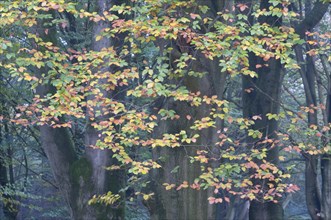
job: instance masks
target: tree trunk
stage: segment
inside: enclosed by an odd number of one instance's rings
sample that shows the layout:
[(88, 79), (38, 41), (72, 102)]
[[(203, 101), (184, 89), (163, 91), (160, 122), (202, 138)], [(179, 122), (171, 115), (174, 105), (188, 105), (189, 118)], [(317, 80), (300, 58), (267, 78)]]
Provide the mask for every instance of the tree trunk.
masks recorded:
[[(268, 120), (266, 114), (270, 113), (275, 114), (279, 114), (279, 104), (280, 90), (282, 81), (281, 66), (279, 61), (272, 59), (267, 62), (270, 67), (264, 67), (258, 70), (254, 70), (258, 73), (258, 78), (252, 78), (248, 76), (243, 77), (243, 114), (245, 118), (251, 118), (256, 115), (262, 116), (262, 120), (254, 121), (256, 122), (251, 129), (258, 130), (263, 133), (263, 138), (266, 137), (270, 139), (277, 139), (278, 122), (275, 120)], [(255, 200), (251, 202), (249, 213), (249, 218), (253, 220), (255, 219), (274, 220), (283, 219), (283, 212), (281, 204), (269, 202), (263, 202)], [(278, 154), (279, 148), (276, 146), (272, 148), (269, 147), (266, 160), (276, 165), (278, 164)], [(262, 59), (251, 56), (250, 61), (250, 66), (254, 67), (258, 64), (263, 63)], [(253, 143), (257, 141), (249, 138), (248, 143)], [(250, 93), (246, 92), (250, 89)]]
[[(151, 187), (157, 196), (148, 204), (151, 215), (151, 219), (171, 219), (210, 220), (216, 218), (216, 205), (209, 205), (207, 198), (213, 195), (212, 189), (204, 190), (182, 189), (178, 191), (176, 190), (166, 190), (162, 184), (166, 183), (178, 185), (186, 181), (190, 184), (202, 173), (201, 166), (198, 162), (190, 163), (190, 157), (196, 155), (197, 150), (205, 150), (210, 151), (210, 147), (217, 154), (219, 153), (218, 149), (214, 146), (218, 139), (217, 130), (222, 130), (224, 123), (220, 120), (216, 122), (216, 128), (210, 128), (195, 132), (199, 133), (200, 139), (192, 146), (181, 146), (177, 148), (160, 148), (153, 150), (153, 159), (159, 161), (162, 167), (153, 171), (152, 176)], [(212, 61), (197, 52), (196, 61), (192, 62), (191, 70), (199, 72), (208, 72), (205, 76), (201, 78), (186, 76), (182, 79), (183, 85), (191, 92), (201, 92), (201, 96), (205, 95), (209, 97), (217, 95), (218, 99), (223, 99), (223, 95), (226, 83), (226, 73), (220, 71), (219, 62), (218, 58)], [(157, 129), (154, 135), (158, 137), (165, 133), (177, 133), (183, 130), (189, 131), (194, 119), (199, 119), (209, 116), (211, 106), (204, 105), (197, 107), (193, 107), (186, 103), (168, 100), (162, 108), (174, 110), (181, 118), (176, 121), (160, 121)], [(199, 4), (206, 5), (211, 9), (206, 16), (211, 17), (217, 17), (216, 13), (226, 9), (232, 12), (233, 1), (221, 1), (198, 1)], [(180, 44), (179, 51), (173, 48), (171, 60), (172, 62), (180, 57), (182, 53), (191, 53), (187, 51), (180, 51), (183, 43)], [(192, 120), (186, 120), (187, 114), (191, 116)], [(215, 163), (208, 166), (214, 167), (218, 165)]]
[[(321, 165), (322, 185), (322, 193), (321, 216), (323, 220), (331, 220), (331, 215), (330, 211), (331, 203), (331, 160), (330, 147), (328, 152), (321, 156)], [(327, 103), (328, 122), (330, 125), (331, 121), (331, 77), (329, 74), (328, 78), (329, 80), (328, 84)], [(330, 139), (327, 140), (330, 142)]]
[[(255, 54), (249, 54), (249, 61), (250, 69), (254, 71), (258, 74), (258, 78), (252, 78), (248, 76), (243, 76), (242, 80), (243, 86), (243, 116), (246, 118), (251, 118), (256, 115), (262, 116), (262, 120), (256, 120), (255, 123), (252, 127), (252, 129), (257, 130), (263, 133), (263, 137), (261, 138), (277, 139), (278, 122), (275, 120), (268, 120), (266, 114), (270, 113), (275, 114), (279, 114), (279, 104), (282, 79), (282, 67), (280, 61), (270, 57), (269, 61), (265, 61), (261, 58), (254, 55)], [(253, 220), (258, 220), (262, 219), (267, 220), (279, 220), (284, 218), (282, 206), (280, 203), (266, 202), (259, 200), (252, 200), (249, 211), (249, 218)], [(277, 166), (279, 161), (278, 157), (279, 153), (279, 147), (277, 146), (272, 147), (268, 146), (262, 146), (268, 149), (266, 161), (270, 162)], [(282, 18), (270, 16), (261, 16), (258, 22), (262, 24), (266, 23), (272, 26), (280, 27)], [(269, 10), (270, 4), (268, 0), (262, 0), (260, 3), (260, 10)], [(259, 140), (248, 138), (247, 143), (255, 143)], [(265, 185), (267, 183), (257, 182), (255, 184)], [(259, 63), (262, 67), (257, 69), (256, 67)], [(259, 148), (261, 146), (252, 146), (255, 148)]]
[[(183, 146), (175, 148), (158, 148), (153, 151), (153, 159), (161, 161), (162, 168), (153, 171), (153, 177), (152, 188), (154, 188), (156, 196), (154, 205), (149, 207), (151, 214), (151, 219), (173, 219), (208, 220), (215, 219), (215, 212), (216, 206), (208, 204), (208, 198), (213, 194), (211, 190), (204, 190), (182, 189), (178, 191), (174, 190), (166, 191), (162, 183), (175, 183), (177, 186), (186, 181), (191, 185), (201, 173), (200, 164), (196, 162), (190, 163), (190, 156), (195, 156), (198, 150), (206, 150), (216, 142), (217, 136), (216, 130), (221, 129), (220, 127), (201, 130), (198, 132), (201, 138), (192, 146)], [(174, 102), (169, 102), (163, 108), (175, 110), (181, 119), (175, 122), (171, 121), (163, 121), (159, 122), (159, 127), (155, 133), (159, 135), (166, 133), (178, 133), (182, 130), (189, 131), (193, 123), (186, 119), (186, 115), (190, 115), (194, 119), (198, 119), (209, 116), (210, 106), (203, 105), (193, 108), (186, 103)], [(219, 88), (214, 88), (212, 80), (207, 76), (202, 78), (186, 77), (185, 84), (190, 91), (195, 92), (200, 91), (202, 95), (206, 95), (210, 96), (216, 93), (214, 89), (224, 91), (225, 80), (219, 81)], [(224, 79), (225, 74), (217, 71), (213, 73), (209, 73), (209, 77), (214, 74), (219, 75), (216, 76)]]
[[(4, 121), (0, 126), (0, 185), (3, 191), (3, 200), (0, 202), (3, 203), (3, 210), (4, 216), (9, 220), (15, 220), (18, 212), (18, 207), (15, 203), (15, 199), (16, 201), (15, 195), (9, 194), (5, 191), (15, 190), (14, 185), (14, 179), (12, 162), (12, 158), (11, 150), (12, 146), (10, 146), (9, 139), (10, 132), (8, 122)], [(5, 115), (8, 119), (10, 114), (4, 109), (7, 109), (4, 102), (1, 99), (0, 106), (1, 111), (0, 115)], [(5, 189), (9, 187), (10, 189)]]
[[(306, 200), (307, 206), (309, 213), (313, 220), (317, 220), (320, 219), (320, 210), (321, 210), (319, 186), (318, 181), (318, 156), (304, 153), (304, 156), (306, 160), (305, 171), (305, 186)], [(306, 105), (309, 107), (317, 106), (316, 89), (316, 82), (314, 68), (314, 63), (311, 57), (307, 55), (305, 63), (303, 56), (303, 51), (302, 46), (298, 45), (295, 49), (298, 62), (301, 68), (300, 71), (302, 78), (305, 92), (306, 96)], [(308, 113), (308, 126), (313, 125), (318, 125), (317, 110), (312, 113)]]
[[(80, 220), (107, 219), (124, 219), (124, 202), (120, 202), (118, 206), (115, 208), (101, 204), (88, 205), (88, 201), (95, 195), (101, 195), (110, 191), (114, 194), (118, 194), (119, 189), (123, 188), (123, 172), (119, 171), (106, 171), (104, 168), (117, 162), (111, 156), (111, 150), (107, 149), (103, 150), (90, 148), (90, 145), (95, 145), (100, 136), (100, 132), (93, 128), (88, 121), (85, 135), (85, 143), (86, 149), (85, 154), (79, 157), (75, 151), (75, 147), (71, 136), (66, 128), (55, 128), (45, 125), (40, 127), (42, 146), (46, 154), (56, 181), (70, 208), (72, 219)], [(57, 34), (56, 27), (50, 28), (48, 32), (45, 32), (44, 23), (39, 23), (38, 34), (45, 42), (50, 41), (56, 45), (56, 36)], [(112, 43), (109, 38), (104, 38), (99, 41), (92, 41), (91, 49), (95, 51), (100, 51), (101, 49), (110, 47)], [(96, 3), (97, 11), (100, 15), (111, 7), (111, 0), (98, 0)], [(111, 25), (105, 21), (101, 21), (94, 24), (93, 30), (93, 40), (105, 28)], [(37, 93), (43, 98), (47, 93), (51, 93), (55, 89), (48, 85), (42, 85), (37, 88)], [(40, 72), (47, 73), (50, 69), (42, 68)], [(94, 71), (110, 71), (102, 67)], [(111, 95), (104, 92), (107, 97)]]
[[(331, 179), (326, 175), (323, 179), (323, 175), (329, 173), (325, 169), (329, 164), (322, 158), (322, 168), (322, 199), (320, 195), (320, 187), (318, 181), (318, 156), (305, 154), (306, 163), (305, 170), (305, 188), (307, 208), (312, 219), (315, 220), (321, 219), (321, 209), (327, 210), (324, 208), (331, 204), (327, 202), (327, 196), (331, 196), (331, 194), (324, 194), (323, 187), (325, 191), (329, 182), (323, 182)], [(317, 106), (316, 89), (316, 76), (313, 58), (306, 54), (306, 60), (304, 60), (302, 45), (296, 45), (295, 50), (298, 63), (300, 66), (300, 72), (303, 82), (306, 98), (306, 105), (309, 107)], [(313, 8), (311, 10), (311, 2), (307, 0), (305, 10), (305, 18), (296, 27), (296, 33), (299, 34), (302, 39), (306, 39), (305, 31), (311, 31), (320, 21), (328, 9), (329, 4), (318, 1), (315, 3)], [(308, 113), (308, 121), (309, 125), (318, 125), (317, 112), (315, 109), (314, 113)]]
[(331, 158), (330, 154), (324, 154), (326, 155), (322, 155), (321, 163), (322, 177), (322, 201), (321, 212), (321, 216), (323, 220), (331, 220), (331, 215), (330, 211), (331, 203)]

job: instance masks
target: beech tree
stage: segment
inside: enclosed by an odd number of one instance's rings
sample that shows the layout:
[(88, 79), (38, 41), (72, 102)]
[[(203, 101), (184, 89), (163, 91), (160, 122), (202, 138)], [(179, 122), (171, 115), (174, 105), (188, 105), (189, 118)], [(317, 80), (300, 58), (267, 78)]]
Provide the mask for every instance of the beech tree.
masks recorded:
[[(216, 206), (212, 205), (207, 202), (209, 197), (213, 195), (212, 190), (175, 190), (170, 192), (164, 186), (165, 182), (169, 188), (171, 185), (192, 184), (197, 184), (197, 179), (203, 172), (200, 167), (202, 165), (198, 162), (192, 162), (192, 157), (196, 156), (197, 151), (208, 152), (217, 141), (217, 130), (221, 130), (223, 127), (222, 119), (218, 119), (214, 122), (208, 122), (215, 125), (198, 132), (193, 129), (194, 123), (194, 119), (200, 119), (208, 121), (212, 106), (205, 104), (200, 105), (194, 108), (188, 103), (172, 99), (163, 100), (162, 106), (158, 106), (159, 109), (172, 109), (179, 119), (175, 120), (170, 119), (158, 122), (159, 126), (154, 133), (154, 137), (159, 137), (166, 133), (172, 134), (185, 132), (185, 136), (192, 137), (200, 137), (194, 141), (193, 145), (188, 141), (177, 148), (160, 148), (153, 150), (153, 158), (161, 161), (161, 168), (154, 171), (152, 177), (152, 186), (154, 187), (156, 198), (149, 203), (149, 207), (152, 219), (215, 219), (216, 215)], [(213, 59), (209, 59), (201, 51), (197, 50), (191, 45), (190, 37), (183, 34), (178, 35), (177, 39), (164, 41), (162, 46), (166, 46), (171, 50), (169, 54), (170, 70), (176, 72), (180, 72), (185, 71), (182, 75), (175, 78), (175, 83), (179, 86), (184, 86), (190, 93), (205, 97), (217, 97), (222, 100), (226, 82), (226, 72), (221, 70), (219, 58)], [(202, 19), (210, 19), (217, 20), (217, 12), (221, 12), (227, 10), (231, 10), (232, 5), (231, 2), (215, 1), (196, 1), (196, 9), (208, 6), (211, 10), (201, 15), (189, 14), (193, 8), (186, 9), (187, 11), (177, 17), (182, 16), (191, 19), (198, 15)], [(187, 67), (181, 68), (179, 61), (187, 56), (191, 56), (189, 60), (185, 61)], [(197, 34), (207, 34), (212, 32), (205, 28), (201, 29), (197, 28)], [(203, 73), (203, 77), (197, 77), (191, 73)], [(212, 152), (219, 156), (219, 152), (213, 148)], [(197, 20), (197, 24), (201, 25), (201, 21)], [(188, 27), (188, 34), (190, 34), (190, 27)], [(219, 162), (214, 162), (213, 167)], [(182, 9), (178, 8), (177, 13)], [(157, 40), (155, 44), (160, 44)]]
[[(48, 125), (41, 125), (40, 129), (43, 147), (51, 165), (55, 178), (64, 194), (71, 209), (73, 219), (103, 219), (107, 218), (114, 219), (124, 219), (124, 204), (120, 203), (116, 209), (102, 205), (94, 206), (90, 206), (88, 202), (94, 195), (101, 195), (110, 191), (114, 193), (118, 193), (120, 188), (124, 187), (122, 180), (125, 176), (119, 175), (120, 171), (107, 172), (106, 167), (116, 163), (111, 157), (111, 152), (108, 148), (103, 150), (99, 149), (86, 148), (84, 155), (78, 157), (72, 138), (65, 127), (59, 128), (53, 128)], [(51, 13), (45, 12), (46, 20), (36, 22), (36, 34), (43, 42), (50, 42), (53, 46), (58, 46), (58, 31), (54, 25), (46, 23), (52, 19), (56, 19), (52, 8)], [(95, 39), (101, 30), (110, 26), (107, 21), (101, 21), (96, 24), (92, 25), (92, 38), (90, 48), (93, 51), (99, 52), (103, 49), (109, 48), (114, 42), (110, 39), (104, 39), (97, 42)], [(95, 145), (101, 133), (91, 126), (90, 117), (97, 117), (87, 114), (86, 130), (84, 136), (86, 146)], [(37, 94), (42, 98), (52, 93), (55, 84), (46, 83), (41, 85), (37, 86)], [(111, 7), (110, 2), (104, 1), (98, 1), (90, 7), (96, 8), (96, 14), (101, 14), (107, 9)], [(92, 69), (95, 75), (97, 74), (109, 71), (110, 66), (105, 66), (101, 65)], [(37, 70), (40, 74), (51, 72), (50, 64)], [(94, 98), (94, 94), (86, 96), (86, 102)], [(99, 107), (90, 107), (89, 111), (97, 111)], [(106, 91), (100, 91), (107, 96), (112, 96)], [(65, 119), (58, 120), (65, 123)], [(73, 22), (68, 25), (75, 25)], [(41, 47), (40, 50), (46, 50)], [(60, 6), (65, 8), (65, 5)], [(36, 45), (37, 48), (41, 45)]]
[[(320, 187), (318, 181), (318, 155), (312, 155), (304, 153), (306, 160), (306, 197), (308, 210), (312, 219), (320, 219), (322, 215), (325, 220), (329, 218), (326, 210), (327, 204), (327, 196), (322, 199), (320, 195)], [(316, 107), (320, 104), (326, 105), (321, 99), (319, 104), (316, 91), (316, 78), (318, 76), (313, 58), (309, 52), (304, 59), (303, 45), (296, 45), (295, 50), (297, 59), (300, 66), (300, 72), (302, 79), (306, 96), (306, 104), (308, 108)], [(311, 32), (318, 23), (322, 19), (328, 8), (328, 4), (319, 1), (315, 3), (313, 9), (311, 1), (307, 1), (305, 5), (305, 17), (296, 27), (296, 31), (300, 36), (302, 38), (308, 41), (313, 39), (310, 35), (306, 36), (306, 32)], [(313, 126), (318, 125), (318, 114), (317, 110), (308, 112), (308, 126)], [(328, 185), (328, 176), (325, 172), (322, 176), (326, 175), (323, 179), (322, 184), (323, 192), (328, 194), (324, 184)], [(329, 123), (326, 118), (326, 114), (324, 111), (324, 126)], [(308, 53), (312, 47), (307, 43), (307, 49)], [(323, 164), (323, 172), (325, 168)], [(323, 94), (319, 94), (320, 97)]]
[[(291, 27), (290, 21), (297, 16), (289, 1), (227, 1), (133, 0), (129, 1), (99, 0), (95, 1), (33, 0), (28, 2), (22, 1), (5, 1), (1, 2), (0, 43), (1, 69), (20, 80), (30, 83), (35, 96), (31, 101), (17, 107), (18, 114), (14, 120), (2, 115), (0, 120), (7, 120), (22, 126), (36, 126), (40, 131), (40, 139), (58, 185), (69, 207), (72, 219), (124, 219), (126, 199), (144, 199), (153, 219), (192, 219), (239, 218), (234, 209), (229, 208), (221, 214), (216, 205), (222, 203), (234, 203), (238, 200), (251, 203), (249, 218), (254, 219), (283, 219), (281, 200), (285, 192), (291, 193), (299, 189), (288, 181), (291, 175), (279, 167), (280, 147), (287, 137), (279, 132), (278, 122), (286, 116), (299, 121), (291, 111), (280, 111), (280, 90), (284, 71), (300, 69), (294, 58), (295, 52), (293, 48), (299, 49), (305, 31), (314, 26), (321, 18), (307, 16), (296, 28)], [(238, 78), (242, 75), (242, 99), (243, 117), (234, 114), (231, 103), (226, 99), (227, 82)], [(324, 211), (328, 203), (328, 180), (324, 185)], [(328, 179), (327, 160), (323, 159), (323, 178)], [(132, 186), (136, 188), (131, 198), (126, 198), (126, 193)], [(325, 158), (329, 157), (328, 151), (318, 151)], [(77, 129), (82, 137), (76, 141)], [(321, 8), (320, 2), (315, 6)]]
[[(249, 61), (250, 69), (258, 74), (257, 78), (252, 79), (250, 76), (243, 76), (243, 111), (244, 117), (251, 118), (256, 115), (260, 115), (262, 119), (253, 125), (253, 130), (259, 130), (263, 134), (258, 138), (268, 139), (268, 138), (276, 140), (277, 139), (278, 121), (269, 119), (267, 114), (279, 114), (279, 107), (280, 91), (283, 75), (281, 60), (267, 54), (259, 57), (254, 54), (250, 54)], [(250, 219), (283, 219), (283, 212), (281, 204), (256, 200), (251, 203), (249, 215)], [(267, 148), (267, 153), (266, 160), (278, 166), (279, 160), (279, 149), (275, 141), (272, 145), (266, 143), (261, 146), (261, 142), (255, 140), (251, 137), (247, 139), (249, 143), (256, 143), (252, 148)], [(269, 28), (267, 31), (275, 31), (281, 27), (282, 27), (282, 16), (265, 15), (260, 17), (257, 22), (264, 24)], [(269, 1), (261, 1), (260, 6), (261, 11), (265, 10), (268, 11), (273, 4)], [(284, 5), (275, 5), (281, 10), (283, 10)], [(266, 182), (266, 183), (259, 181), (261, 185), (270, 183)], [(272, 53), (274, 48), (270, 47)], [(249, 3), (250, 7), (252, 7), (252, 3)], [(254, 22), (251, 18), (250, 21)]]

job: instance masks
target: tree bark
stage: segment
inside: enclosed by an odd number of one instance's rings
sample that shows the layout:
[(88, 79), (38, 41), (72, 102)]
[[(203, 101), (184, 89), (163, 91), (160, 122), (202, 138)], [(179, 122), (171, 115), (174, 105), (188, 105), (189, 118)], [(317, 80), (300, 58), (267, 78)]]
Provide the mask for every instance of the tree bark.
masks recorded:
[[(305, 171), (305, 186), (306, 200), (307, 206), (309, 213), (313, 220), (317, 220), (320, 219), (321, 202), (320, 199), (321, 199), (319, 195), (320, 193), (318, 181), (318, 156), (304, 153), (304, 156), (306, 160)], [(299, 44), (295, 49), (298, 62), (301, 68), (300, 71), (303, 82), (305, 92), (306, 96), (306, 105), (309, 107), (317, 106), (316, 89), (316, 81), (314, 69), (314, 63), (311, 57), (307, 55), (305, 63), (303, 56), (303, 49)], [(314, 111), (314, 113), (308, 113), (308, 126), (313, 125), (318, 125), (317, 111)]]
[(331, 220), (331, 215), (330, 211), (331, 203), (331, 158), (330, 154), (324, 154), (321, 159), (322, 187), (322, 199), (321, 212), (321, 216), (323, 220)]
[[(321, 216), (323, 220), (331, 220), (331, 215), (330, 211), (331, 203), (331, 157), (330, 150), (326, 153), (321, 156), (321, 165), (322, 185), (322, 195), (321, 212)], [(328, 83), (327, 104), (327, 110), (328, 122), (330, 125), (331, 121), (331, 77), (329, 74), (328, 78), (329, 82)], [(330, 139), (328, 138), (329, 143), (327, 144), (330, 144)]]
[[(4, 216), (9, 220), (15, 220), (18, 212), (18, 207), (15, 203), (15, 199), (16, 201), (15, 195), (9, 194), (5, 191), (9, 191), (8, 187), (15, 191), (14, 184), (14, 178), (12, 160), (13, 155), (12, 154), (12, 147), (10, 143), (9, 137), (10, 133), (9, 122), (5, 119), (0, 125), (0, 185), (3, 191), (3, 201), (0, 202), (3, 203), (3, 210)], [(0, 115), (2, 115), (9, 119), (10, 117), (8, 107), (3, 99), (1, 99), (0, 104)], [(3, 78), (0, 76), (0, 80)]]
[[(197, 190), (189, 189), (173, 190), (167, 191), (162, 183), (173, 183), (178, 185), (186, 181), (190, 184), (202, 173), (200, 164), (196, 162), (191, 163), (189, 157), (196, 155), (197, 150), (208, 150), (209, 146), (214, 149), (214, 145), (218, 137), (217, 130), (222, 129), (222, 122), (216, 121), (216, 128), (210, 128), (199, 131), (200, 139), (192, 146), (181, 146), (177, 148), (158, 148), (153, 151), (153, 159), (160, 162), (161, 168), (153, 171), (152, 176), (151, 187), (157, 196), (148, 205), (152, 219), (173, 219), (208, 220), (215, 219), (216, 215), (216, 206), (208, 204), (208, 198), (214, 193), (210, 190)], [(225, 88), (226, 77), (226, 73), (220, 71), (219, 60), (211, 61), (198, 52), (196, 60), (192, 63), (191, 70), (199, 72), (207, 72), (207, 74), (201, 78), (188, 76), (184, 76), (182, 83), (190, 92), (201, 92), (201, 96), (208, 96), (217, 95), (218, 99), (222, 99)], [(177, 133), (182, 130), (189, 131), (193, 123), (186, 119), (186, 115), (190, 115), (192, 119), (200, 119), (209, 115), (211, 106), (204, 105), (197, 107), (193, 107), (186, 103), (177, 101), (167, 100), (166, 104), (162, 108), (174, 110), (181, 118), (176, 121), (160, 121), (154, 136), (159, 137), (165, 133)], [(215, 14), (210, 16), (215, 16), (216, 12), (222, 10), (225, 4), (223, 1), (201, 1), (200, 4), (209, 6)], [(171, 62), (180, 57), (182, 52), (183, 53), (188, 51), (180, 51), (180, 49), (174, 48), (171, 54)]]
[[(46, 154), (56, 181), (70, 208), (71, 218), (76, 220), (111, 219), (124, 219), (124, 211), (125, 209), (124, 202), (120, 202), (118, 206), (115, 208), (101, 204), (88, 205), (88, 201), (95, 195), (101, 195), (110, 191), (115, 195), (122, 188), (123, 173), (118, 171), (113, 172), (104, 170), (106, 167), (117, 162), (112, 159), (111, 150), (91, 149), (89, 145), (95, 145), (100, 136), (100, 132), (93, 128), (90, 124), (89, 117), (86, 131), (84, 135), (86, 148), (85, 154), (78, 156), (71, 136), (66, 128), (55, 128), (45, 125), (40, 127), (42, 146)], [(48, 32), (45, 32), (44, 22), (40, 21), (38, 29), (39, 36), (45, 41), (49, 41), (56, 45), (57, 37), (56, 27), (50, 28)], [(112, 45), (112, 41), (108, 38), (104, 38), (99, 41), (92, 41), (91, 50), (99, 51)], [(109, 9), (113, 2), (109, 0), (99, 0), (96, 2), (97, 12), (100, 14)], [(103, 21), (94, 24), (93, 30), (93, 40), (105, 28), (110, 26), (109, 22)], [(48, 85), (40, 85), (37, 89), (37, 93), (43, 98), (47, 93), (51, 93), (56, 89)], [(45, 67), (39, 71), (43, 73), (48, 73), (49, 69)], [(104, 67), (95, 71), (107, 71)]]
[[(271, 58), (267, 61), (265, 61), (261, 58), (254, 55), (255, 54), (249, 54), (249, 61), (250, 69), (254, 71), (258, 74), (258, 78), (252, 78), (248, 76), (243, 76), (242, 80), (243, 90), (243, 116), (246, 118), (251, 118), (256, 115), (262, 116), (262, 120), (257, 120), (251, 129), (258, 130), (263, 133), (263, 138), (267, 138), (275, 140), (277, 139), (278, 122), (275, 120), (268, 120), (266, 114), (270, 113), (275, 114), (279, 114), (279, 104), (282, 80), (282, 66), (279, 60)], [(266, 202), (258, 200), (252, 200), (249, 211), (249, 219), (256, 220), (262, 219), (267, 220), (279, 220), (284, 218), (282, 206), (280, 203)], [(279, 147), (277, 146), (272, 147), (268, 146), (262, 146), (268, 149), (266, 161), (270, 162), (273, 164), (278, 165)], [(258, 22), (262, 24), (266, 23), (272, 26), (279, 27), (282, 22), (281, 18), (272, 16), (262, 16)], [(266, 0), (262, 0), (260, 3), (260, 10), (264, 9), (269, 10), (270, 3)], [(255, 143), (259, 140), (248, 138), (247, 143)], [(255, 184), (263, 185), (267, 183), (257, 182)], [(257, 69), (256, 67), (259, 63), (262, 67)], [(254, 146), (254, 148), (258, 148), (261, 146)]]
[(316, 1), (314, 5), (314, 6), (310, 12), (306, 14), (305, 19), (297, 25), (295, 29), (297, 34), (299, 34), (301, 38), (304, 38), (307, 30), (308, 31), (309, 31), (317, 25), (323, 17), (328, 10), (330, 3), (322, 3), (326, 1)]
[[(258, 78), (251, 78), (248, 76), (243, 76), (243, 114), (245, 118), (251, 118), (256, 115), (262, 116), (262, 120), (256, 121), (251, 129), (258, 130), (263, 133), (263, 136), (271, 139), (277, 139), (278, 122), (275, 120), (268, 120), (266, 115), (267, 113), (278, 114), (279, 112), (279, 106), (280, 90), (282, 81), (281, 72), (281, 66), (279, 61), (271, 59), (268, 63), (269, 67), (264, 67), (258, 70), (254, 70), (258, 73)], [(251, 202), (249, 213), (249, 218), (253, 220), (262, 219), (267, 220), (283, 219), (283, 212), (281, 204), (269, 202), (263, 202), (255, 200)], [(276, 165), (278, 164), (278, 154), (279, 148), (276, 146), (272, 148), (269, 147), (266, 160)], [(259, 58), (251, 56), (250, 63), (251, 67), (255, 67), (255, 65), (263, 63), (263, 61)], [(257, 140), (252, 140), (249, 138), (247, 143), (253, 143)], [(251, 88), (255, 89), (249, 93), (245, 92)]]
[[(174, 190), (168, 191), (161, 185), (164, 183), (175, 183), (177, 186), (186, 181), (190, 184), (201, 174), (200, 164), (196, 162), (190, 163), (190, 156), (196, 155), (197, 150), (206, 150), (216, 142), (217, 135), (216, 130), (221, 129), (220, 127), (201, 130), (198, 132), (201, 138), (192, 146), (182, 146), (174, 149), (166, 148), (159, 148), (153, 151), (153, 159), (161, 161), (162, 168), (153, 171), (153, 176), (152, 187), (156, 192), (155, 202), (153, 206), (148, 206), (151, 213), (151, 219), (191, 219), (189, 220), (215, 219), (215, 212), (216, 206), (208, 204), (208, 197), (212, 196), (211, 190), (204, 190), (182, 189), (178, 191)], [(210, 106), (203, 105), (197, 108), (193, 108), (186, 103), (174, 102), (168, 102), (164, 108), (175, 110), (181, 119), (175, 122), (171, 121), (159, 122), (159, 127), (155, 133), (160, 135), (166, 133), (177, 133), (182, 130), (189, 131), (192, 123), (186, 119), (186, 115), (191, 115), (193, 119), (197, 119), (208, 116)], [(214, 88), (213, 81), (209, 78), (212, 74), (218, 74), (221, 78), (226, 77), (224, 73), (219, 72), (218, 69), (214, 73), (209, 72), (210, 76), (201, 78), (187, 77), (184, 83), (189, 90), (193, 92), (200, 91), (202, 95), (216, 95), (213, 89), (220, 89), (224, 90), (225, 81), (219, 81), (219, 88)]]
[[(327, 210), (324, 208), (331, 204), (327, 202), (331, 195), (327, 193), (328, 183), (324, 181), (331, 180), (328, 176), (327, 168), (329, 164), (322, 159), (322, 198), (320, 194), (320, 186), (318, 182), (318, 162), (319, 156), (305, 154), (306, 163), (305, 170), (305, 190), (307, 207), (310, 215), (313, 220), (324, 219), (323, 214)], [(300, 72), (303, 82), (306, 98), (306, 105), (309, 107), (317, 106), (316, 89), (316, 75), (314, 65), (313, 57), (306, 55), (306, 60), (304, 60), (302, 45), (296, 45), (295, 50), (298, 63), (300, 66)], [(295, 28), (297, 34), (299, 34), (302, 39), (306, 39), (306, 32), (312, 30), (321, 20), (328, 9), (329, 4), (319, 1), (315, 2), (314, 7), (311, 9), (309, 0), (305, 8), (305, 18)], [(317, 111), (315, 109), (314, 113), (308, 113), (308, 121), (309, 125), (318, 125)]]

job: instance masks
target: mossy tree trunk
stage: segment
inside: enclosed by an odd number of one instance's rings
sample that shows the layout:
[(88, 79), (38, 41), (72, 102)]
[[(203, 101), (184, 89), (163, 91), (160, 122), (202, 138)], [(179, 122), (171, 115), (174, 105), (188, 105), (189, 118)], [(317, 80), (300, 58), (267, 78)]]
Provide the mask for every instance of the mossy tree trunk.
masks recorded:
[[(122, 200), (116, 208), (102, 204), (88, 205), (88, 201), (95, 195), (101, 195), (110, 191), (114, 194), (118, 194), (122, 186), (125, 175), (122, 171), (117, 171), (113, 172), (104, 170), (106, 167), (116, 163), (112, 157), (111, 150), (107, 149), (103, 150), (90, 148), (89, 145), (95, 145), (100, 136), (100, 132), (93, 128), (88, 121), (84, 135), (86, 149), (84, 155), (78, 155), (70, 133), (66, 128), (55, 128), (45, 125), (40, 127), (40, 133), (43, 147), (48, 159), (57, 184), (63, 195), (70, 209), (72, 219), (78, 220), (109, 219), (124, 219), (125, 209), (124, 203)], [(110, 27), (109, 23), (105, 21), (101, 21), (94, 24), (92, 31), (92, 38), (91, 50), (98, 51), (111, 46), (116, 47), (115, 43), (109, 38), (104, 38), (99, 41), (94, 41), (95, 37), (105, 28)], [(51, 28), (43, 26), (46, 22), (40, 21), (36, 29), (40, 37), (45, 41), (49, 41), (56, 45), (58, 34), (55, 25)], [(97, 13), (101, 14), (109, 9), (114, 2), (109, 0), (99, 0), (94, 3), (97, 9)], [(42, 85), (37, 88), (37, 93), (42, 97), (56, 89), (48, 85)], [(108, 71), (110, 70), (102, 67), (93, 71)], [(46, 74), (49, 70), (45, 67), (39, 71)], [(112, 95), (104, 92), (106, 96)], [(49, 31), (45, 32), (46, 27)]]

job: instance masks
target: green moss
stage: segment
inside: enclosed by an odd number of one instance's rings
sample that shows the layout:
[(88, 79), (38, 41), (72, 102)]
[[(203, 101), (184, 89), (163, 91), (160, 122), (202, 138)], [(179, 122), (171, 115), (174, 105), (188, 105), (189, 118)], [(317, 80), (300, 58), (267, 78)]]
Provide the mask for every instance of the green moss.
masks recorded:
[(70, 168), (70, 175), (75, 184), (79, 184), (79, 179), (82, 178), (86, 182), (90, 181), (90, 178), (92, 174), (92, 168), (90, 163), (87, 159), (83, 157), (73, 163)]
[[(93, 173), (92, 166), (88, 159), (83, 157), (73, 163), (70, 168), (70, 175), (73, 186), (74, 192), (72, 196), (74, 198), (79, 198), (85, 193), (89, 193), (93, 192), (93, 187), (94, 189), (93, 183), (91, 178)], [(105, 220), (109, 219), (118, 220), (123, 220), (125, 213), (125, 208), (124, 204), (120, 204), (120, 207), (114, 209), (110, 206), (104, 204), (96, 203), (90, 205), (94, 211), (96, 220)], [(87, 208), (87, 201), (77, 201), (75, 209), (77, 209), (80, 215), (83, 216)], [(112, 180), (114, 180), (108, 184), (115, 184), (119, 181), (120, 177), (118, 176), (113, 176)], [(81, 219), (84, 217), (77, 216), (77, 219)]]

